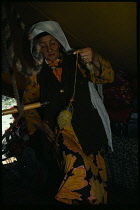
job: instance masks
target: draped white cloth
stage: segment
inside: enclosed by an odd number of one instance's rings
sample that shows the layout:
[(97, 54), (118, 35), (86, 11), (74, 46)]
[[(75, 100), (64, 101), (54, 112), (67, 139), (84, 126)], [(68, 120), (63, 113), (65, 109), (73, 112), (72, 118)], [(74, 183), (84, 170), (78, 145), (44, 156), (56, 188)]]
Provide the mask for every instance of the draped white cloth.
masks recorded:
[(112, 138), (112, 134), (110, 124), (110, 120), (107, 112), (104, 105), (102, 100), (97, 91), (96, 90), (96, 89), (93, 83), (89, 81), (88, 83), (89, 87), (90, 94), (91, 100), (92, 103), (95, 109), (97, 109), (98, 112), (100, 117), (101, 117), (105, 130), (108, 140), (108, 144), (113, 152)]

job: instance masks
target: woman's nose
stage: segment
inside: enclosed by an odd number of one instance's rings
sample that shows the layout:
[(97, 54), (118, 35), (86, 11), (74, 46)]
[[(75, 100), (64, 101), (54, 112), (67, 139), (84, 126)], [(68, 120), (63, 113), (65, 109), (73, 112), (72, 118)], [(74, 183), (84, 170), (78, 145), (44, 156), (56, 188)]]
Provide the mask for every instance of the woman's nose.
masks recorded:
[(48, 53), (52, 52), (52, 50), (51, 46), (47, 46), (46, 48)]

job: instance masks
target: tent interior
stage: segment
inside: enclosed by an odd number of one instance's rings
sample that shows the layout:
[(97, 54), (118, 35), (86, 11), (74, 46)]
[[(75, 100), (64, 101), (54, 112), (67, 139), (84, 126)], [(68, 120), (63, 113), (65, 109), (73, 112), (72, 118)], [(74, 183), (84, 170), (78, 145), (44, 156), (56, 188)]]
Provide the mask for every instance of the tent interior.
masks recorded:
[[(30, 54), (30, 47), (27, 33), (31, 25), (32, 25), (40, 21), (51, 20), (58, 21), (67, 38), (71, 48), (77, 49), (89, 46), (109, 61), (114, 69), (125, 71), (130, 80), (137, 79), (137, 6), (136, 2), (53, 2), (49, 1), (39, 2), (35, 1), (29, 2), (16, 2), (5, 2), (4, 5), (5, 11), (2, 6), (2, 31), (7, 22), (10, 27), (10, 35), (7, 31), (6, 34), (2, 39), (2, 95), (10, 97), (15, 97), (11, 77), (11, 72), (14, 73), (16, 81), (17, 88), (21, 97), (25, 88), (27, 78), (23, 73), (19, 71), (15, 65), (9, 68), (8, 63), (9, 63), (3, 42), (7, 36), (15, 48), (13, 53), (20, 62), (25, 71), (28, 66), (32, 65), (32, 58)], [(107, 158), (108, 164), (109, 175), (112, 181), (109, 194), (109, 199), (111, 204), (133, 204), (137, 203), (137, 189), (134, 188), (137, 184), (137, 158), (137, 138), (132, 138), (128, 140), (116, 138), (116, 149), (114, 154), (109, 154)], [(4, 189), (4, 198), (5, 204), (9, 198), (9, 200), (12, 204), (28, 202), (34, 204), (38, 203), (38, 198), (29, 192), (18, 191), (17, 181), (10, 188), (7, 183), (11, 183), (9, 178), (4, 174), (5, 182), (3, 186), (9, 188), (9, 192)], [(41, 194), (39, 202), (50, 202), (45, 197), (48, 191), (46, 191)], [(122, 183), (126, 183), (127, 187), (123, 191)], [(10, 176), (15, 177), (14, 172), (10, 171)], [(127, 156), (131, 156), (130, 160), (125, 162), (126, 158), (130, 158)], [(116, 184), (114, 184), (114, 180), (117, 180)], [(130, 146), (130, 141), (132, 145), (130, 150)], [(13, 188), (16, 191), (14, 195)], [(126, 162), (130, 165), (128, 167)], [(128, 155), (129, 151), (131, 155)], [(133, 166), (133, 160), (135, 161)]]
[[(23, 38), (25, 31), (20, 28), (18, 24), (19, 18), (22, 23), (24, 23), (27, 29), (33, 24), (40, 21), (49, 20), (54, 20), (58, 22), (61, 26), (68, 40), (71, 47), (75, 49), (81, 48), (86, 46), (90, 46), (97, 52), (110, 61), (110, 63), (118, 69), (122, 69), (123, 71), (127, 72), (130, 78), (137, 78), (137, 7), (136, 2), (7, 2), (6, 7), (7, 17), (10, 25), (11, 35), (11, 39), (14, 45), (14, 49), (17, 57), (20, 59), (22, 64), (26, 66), (27, 60), (27, 54), (23, 57), (23, 49), (26, 53), (29, 49), (28, 43), (23, 43)], [(7, 85), (11, 83), (10, 77), (6, 71), (5, 65), (4, 65), (2, 74), (3, 94), (7, 95), (10, 94), (9, 89), (6, 92)], [(26, 78), (20, 73), (15, 69), (15, 73), (17, 80), (17, 85), (19, 90), (23, 91), (25, 86), (25, 82)], [(12, 9), (14, 7), (14, 13), (12, 13)]]

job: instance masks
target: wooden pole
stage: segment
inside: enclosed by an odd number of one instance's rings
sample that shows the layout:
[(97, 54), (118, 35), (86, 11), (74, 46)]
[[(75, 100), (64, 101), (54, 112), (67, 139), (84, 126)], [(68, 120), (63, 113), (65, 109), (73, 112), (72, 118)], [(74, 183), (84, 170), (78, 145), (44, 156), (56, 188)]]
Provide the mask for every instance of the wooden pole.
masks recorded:
[[(24, 111), (37, 108), (41, 107), (42, 104), (39, 102), (31, 104), (29, 104), (24, 106)], [(16, 107), (14, 108), (3, 110), (2, 111), (2, 116), (10, 114), (18, 113), (18, 109)]]

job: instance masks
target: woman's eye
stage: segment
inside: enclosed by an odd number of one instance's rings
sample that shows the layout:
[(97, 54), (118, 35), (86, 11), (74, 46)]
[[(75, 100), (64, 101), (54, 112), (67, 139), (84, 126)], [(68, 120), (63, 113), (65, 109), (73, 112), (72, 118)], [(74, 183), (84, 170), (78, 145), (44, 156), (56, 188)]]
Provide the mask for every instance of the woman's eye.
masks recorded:
[(53, 41), (49, 44), (54, 45), (55, 45), (55, 41)]

